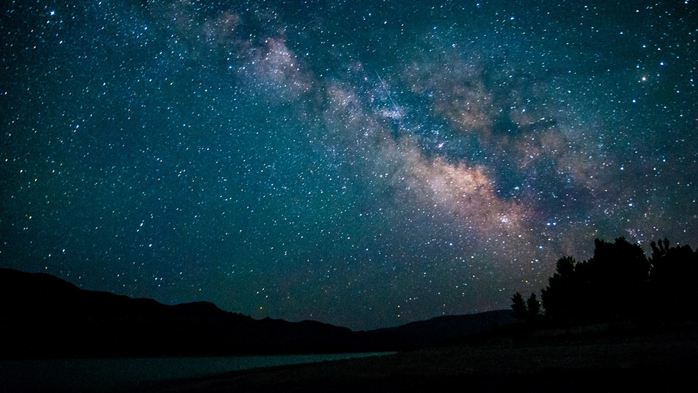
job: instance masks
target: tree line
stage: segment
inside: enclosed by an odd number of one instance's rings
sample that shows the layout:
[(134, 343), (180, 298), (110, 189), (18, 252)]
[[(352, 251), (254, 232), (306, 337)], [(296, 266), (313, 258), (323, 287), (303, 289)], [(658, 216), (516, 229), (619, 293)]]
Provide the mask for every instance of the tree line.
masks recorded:
[(580, 324), (606, 322), (617, 320), (680, 322), (695, 319), (698, 309), (698, 250), (693, 251), (690, 246), (672, 246), (668, 239), (651, 243), (652, 253), (648, 260), (640, 245), (630, 243), (622, 237), (611, 243), (596, 239), (593, 256), (587, 261), (577, 262), (574, 258), (567, 256), (557, 260), (556, 270), (541, 293), (542, 308), (534, 292), (526, 302), (518, 291), (512, 298), (512, 309), (516, 318), (535, 324), (544, 320), (556, 324)]

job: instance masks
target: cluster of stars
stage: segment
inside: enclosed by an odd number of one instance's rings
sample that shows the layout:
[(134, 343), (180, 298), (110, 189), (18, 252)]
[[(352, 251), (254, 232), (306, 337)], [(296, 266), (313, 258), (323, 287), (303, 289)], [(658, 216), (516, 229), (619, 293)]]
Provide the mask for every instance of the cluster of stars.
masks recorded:
[(173, 303), (202, 300), (259, 318), (314, 319), (360, 329), (382, 327), (447, 314), (460, 314), (508, 307), (511, 293), (539, 291), (563, 254), (586, 260), (597, 236), (609, 240), (621, 236), (642, 244), (662, 237), (696, 246), (698, 208), (694, 174), (698, 172), (698, 108), (695, 104), (698, 34), (692, 2), (641, 1), (628, 7), (595, 0), (583, 5), (527, 1), (429, 4), (252, 1), (239, 4), (200, 1), (100, 2), (81, 5), (41, 0), (36, 3), (15, 1), (0, 15), (0, 122), (3, 128), (0, 155), (0, 266), (29, 271), (46, 271), (84, 287)]

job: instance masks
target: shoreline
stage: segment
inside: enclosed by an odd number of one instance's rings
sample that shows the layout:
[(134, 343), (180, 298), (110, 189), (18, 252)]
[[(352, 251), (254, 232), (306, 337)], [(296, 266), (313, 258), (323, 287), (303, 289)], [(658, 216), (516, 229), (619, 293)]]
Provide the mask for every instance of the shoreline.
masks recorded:
[(498, 340), (451, 347), (399, 353), (387, 356), (249, 370), (223, 374), (209, 378), (171, 381), (139, 387), (141, 392), (161, 393), (178, 392), (266, 392), (287, 391), (291, 392), (320, 391), (349, 392), (355, 391), (406, 392), (431, 391), (462, 391), (466, 388), (498, 392), (533, 392), (586, 391), (603, 387), (603, 391), (628, 391), (632, 389), (644, 389), (648, 386), (660, 388), (670, 381), (673, 386), (693, 387), (698, 380), (695, 372), (698, 368), (698, 330), (692, 329), (683, 336), (664, 332), (639, 336), (606, 334), (578, 337), (572, 340), (547, 343), (538, 338), (517, 342)]

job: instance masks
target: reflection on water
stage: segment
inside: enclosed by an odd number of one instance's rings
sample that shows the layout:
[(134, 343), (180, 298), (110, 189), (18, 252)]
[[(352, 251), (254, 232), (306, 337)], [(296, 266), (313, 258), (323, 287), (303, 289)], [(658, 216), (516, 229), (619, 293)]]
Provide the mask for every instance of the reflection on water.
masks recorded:
[(390, 354), (388, 353), (352, 353), (347, 354), (292, 355), (274, 356), (195, 357), (129, 358), (65, 359), (40, 359), (0, 360), (0, 384), (2, 392), (67, 391), (74, 392), (119, 390), (134, 387), (143, 382), (196, 377), (261, 367), (267, 367), (337, 360)]

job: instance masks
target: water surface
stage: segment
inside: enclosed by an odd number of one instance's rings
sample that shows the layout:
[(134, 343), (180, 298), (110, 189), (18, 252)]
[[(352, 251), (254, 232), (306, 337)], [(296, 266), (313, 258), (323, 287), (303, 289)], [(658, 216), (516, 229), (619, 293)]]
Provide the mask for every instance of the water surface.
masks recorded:
[(146, 382), (160, 381), (174, 379), (202, 377), (216, 374), (255, 368), (338, 360), (389, 354), (387, 353), (350, 353), (345, 354), (290, 355), (270, 356), (195, 357), (122, 358), (66, 359), (36, 359), (0, 360), (0, 384), (2, 392), (33, 392), (37, 391), (56, 392), (93, 392), (116, 391), (135, 387)]

